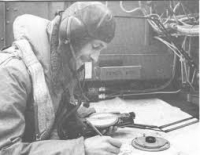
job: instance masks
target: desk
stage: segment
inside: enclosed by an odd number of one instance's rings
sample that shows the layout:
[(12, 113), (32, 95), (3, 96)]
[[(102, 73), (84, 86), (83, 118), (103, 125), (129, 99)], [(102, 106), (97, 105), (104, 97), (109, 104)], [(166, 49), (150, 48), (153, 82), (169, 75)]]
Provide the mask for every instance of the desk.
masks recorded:
[[(121, 152), (120, 155), (150, 155), (154, 154), (161, 155), (198, 155), (200, 151), (199, 150), (198, 136), (199, 134), (199, 122), (186, 127), (166, 133), (162, 132), (143, 129), (129, 128), (119, 128), (118, 130), (112, 137), (120, 140), (123, 144), (121, 148)], [(118, 98), (114, 98), (116, 99), (107, 100), (94, 103), (91, 103), (91, 107), (95, 108), (97, 112), (119, 112), (123, 113), (132, 111), (136, 113), (135, 123), (154, 125), (159, 126), (187, 118), (192, 116), (187, 113), (183, 111), (179, 108), (168, 103), (163, 100), (155, 98), (151, 99), (125, 100)], [(134, 148), (130, 145), (132, 140), (136, 137), (145, 135), (147, 136), (150, 135), (166, 138), (170, 143), (170, 147), (168, 150), (157, 152), (149, 152), (138, 150)]]

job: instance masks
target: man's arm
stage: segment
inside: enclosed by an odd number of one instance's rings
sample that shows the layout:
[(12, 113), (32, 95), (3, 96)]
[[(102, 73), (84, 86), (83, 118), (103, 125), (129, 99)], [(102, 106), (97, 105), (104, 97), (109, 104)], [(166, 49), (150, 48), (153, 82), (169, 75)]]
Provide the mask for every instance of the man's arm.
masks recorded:
[(84, 149), (84, 142), (83, 138), (76, 139), (72, 140), (51, 140), (39, 141), (31, 143), (26, 143), (22, 142), (22, 137), (24, 133), (25, 127), (25, 120), (24, 115), (29, 94), (31, 91), (31, 82), (27, 70), (22, 62), (17, 59), (13, 59), (5, 66), (0, 66), (0, 155), (9, 154), (33, 154), (52, 155), (56, 154), (63, 155), (69, 154), (74, 155), (84, 155), (85, 150)]

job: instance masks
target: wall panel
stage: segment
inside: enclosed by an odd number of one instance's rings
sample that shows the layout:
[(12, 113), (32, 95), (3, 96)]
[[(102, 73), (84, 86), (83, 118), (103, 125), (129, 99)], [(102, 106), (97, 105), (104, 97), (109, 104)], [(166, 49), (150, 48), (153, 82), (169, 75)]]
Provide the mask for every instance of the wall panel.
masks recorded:
[(56, 12), (59, 11), (65, 10), (65, 8), (66, 8), (72, 3), (70, 2), (48, 2), (48, 19), (53, 19), (54, 17)]
[(37, 15), (44, 18), (48, 18), (48, 3), (44, 2), (6, 2), (6, 6), (5, 4), (6, 10), (6, 15), (5, 19), (6, 25), (6, 44), (7, 46), (11, 44), (13, 40), (13, 36), (12, 29), (13, 22), (16, 17), (23, 14), (30, 14)]
[(5, 41), (6, 46), (8, 46), (12, 43), (13, 39), (12, 27), (14, 19), (18, 16), (24, 14), (30, 14), (42, 17), (50, 20), (54, 18), (55, 14), (56, 11), (63, 10), (69, 6), (72, 2), (66, 1), (61, 1), (55, 2), (57, 1), (52, 2), (44, 1), (26, 1), (28, 2), (22, 1), (19, 1), (15, 2), (5, 2), (5, 7), (4, 5), (5, 11), (5, 16), (4, 20), (6, 25), (5, 26), (5, 33), (6, 37)]
[[(120, 65), (129, 65), (142, 66), (142, 78), (146, 79), (167, 78), (171, 76), (172, 63), (173, 57), (161, 43), (152, 42), (152, 37), (149, 33), (149, 26), (147, 22), (143, 19), (136, 19), (131, 16), (137, 15), (141, 15), (141, 12), (135, 12), (130, 14), (123, 12), (120, 6), (119, 1), (107, 1), (107, 5), (111, 10), (116, 18), (117, 25), (115, 37), (106, 50), (102, 51), (100, 58), (100, 64), (104, 63), (109, 59), (108, 61), (112, 63), (116, 63), (113, 59), (117, 59), (118, 64), (119, 61)], [(11, 45), (13, 40), (13, 36), (12, 27), (14, 19), (18, 16), (24, 14), (31, 14), (39, 16), (51, 20), (54, 16), (56, 11), (63, 10), (69, 6), (74, 2), (73, 0), (69, 1), (60, 0), (58, 1), (26, 1), (0, 2), (0, 49), (5, 45)], [(124, 1), (124, 7), (128, 10), (138, 7), (137, 1)]]
[(4, 47), (5, 43), (5, 19), (4, 21), (5, 17), (5, 3), (4, 2), (0, 2), (0, 49), (2, 49)]

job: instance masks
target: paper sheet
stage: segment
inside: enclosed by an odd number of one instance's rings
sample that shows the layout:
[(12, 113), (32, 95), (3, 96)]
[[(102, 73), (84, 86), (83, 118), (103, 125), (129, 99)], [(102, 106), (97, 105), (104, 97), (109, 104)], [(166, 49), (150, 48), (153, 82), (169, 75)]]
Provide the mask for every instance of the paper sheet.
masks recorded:
[[(189, 126), (179, 130), (173, 132), (179, 132), (174, 135), (170, 131), (170, 133), (159, 132), (150, 130), (139, 129), (133, 128), (122, 128), (118, 129), (117, 133), (112, 136), (118, 139), (123, 142), (121, 149), (121, 153), (118, 155), (150, 155), (154, 154), (163, 155), (198, 155), (191, 152), (197, 152), (192, 149), (192, 145), (190, 149), (181, 148), (182, 140), (187, 133), (187, 131), (181, 132), (183, 130), (189, 130)], [(95, 103), (91, 103), (91, 107), (95, 108), (97, 112), (118, 112), (122, 113), (127, 112), (135, 112), (136, 115), (135, 122), (136, 123), (152, 125), (160, 126), (190, 117), (192, 116), (183, 111), (179, 108), (171, 105), (164, 101), (160, 99), (155, 98), (151, 99), (129, 100), (125, 100), (118, 98), (114, 98), (116, 99), (102, 101)], [(171, 145), (169, 149), (164, 151), (158, 152), (150, 152), (138, 150), (132, 147), (131, 144), (132, 139), (139, 136), (142, 136), (143, 134), (147, 135), (158, 136), (165, 138), (169, 141)], [(191, 135), (189, 139), (195, 141), (196, 141), (195, 134), (191, 130)], [(177, 138), (173, 137), (177, 136)], [(196, 145), (195, 148), (196, 150)]]

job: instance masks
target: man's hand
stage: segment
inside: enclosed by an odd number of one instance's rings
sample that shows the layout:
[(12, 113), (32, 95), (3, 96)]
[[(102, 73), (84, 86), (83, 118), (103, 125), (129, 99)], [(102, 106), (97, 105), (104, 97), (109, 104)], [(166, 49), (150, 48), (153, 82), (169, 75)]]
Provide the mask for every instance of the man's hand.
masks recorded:
[[(83, 106), (82, 104), (77, 111), (79, 116), (82, 118), (84, 118), (96, 112), (97, 111), (93, 108), (89, 108), (88, 106), (88, 108)], [(106, 129), (101, 131), (102, 134), (105, 135), (110, 135), (114, 134), (117, 130), (117, 126), (110, 126), (110, 127)]]
[(85, 146), (85, 151), (86, 155), (115, 155), (119, 154), (121, 145), (122, 145), (121, 142), (108, 136), (97, 136), (93, 137), (90, 138), (86, 139), (85, 140), (84, 144)]
[(82, 104), (77, 111), (79, 116), (82, 118), (84, 118), (96, 112), (97, 111), (93, 108), (90, 108), (84, 107)]
[(106, 135), (110, 136), (114, 134), (117, 130), (118, 129), (117, 126), (110, 126), (107, 130), (103, 130), (101, 133), (104, 135)]

